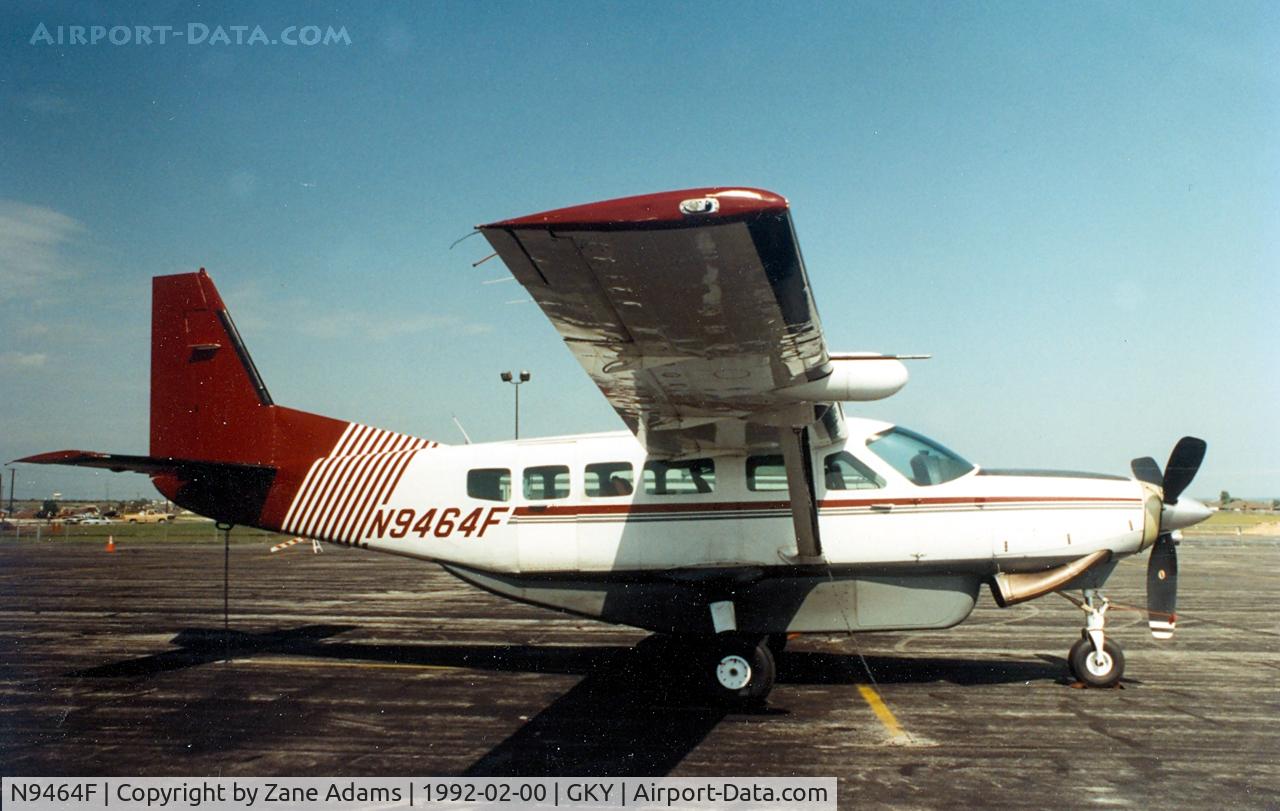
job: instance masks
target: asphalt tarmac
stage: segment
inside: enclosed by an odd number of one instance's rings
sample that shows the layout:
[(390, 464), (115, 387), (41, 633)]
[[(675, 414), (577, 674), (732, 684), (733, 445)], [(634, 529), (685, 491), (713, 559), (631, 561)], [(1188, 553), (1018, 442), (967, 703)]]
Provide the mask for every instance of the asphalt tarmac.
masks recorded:
[[(967, 623), (945, 632), (801, 637), (779, 659), (778, 683), (764, 710), (732, 713), (707, 704), (662, 665), (647, 634), (508, 602), (463, 585), (433, 565), (344, 548), (299, 546), (269, 555), (265, 543), (232, 545), (229, 634), (223, 634), (223, 549), (220, 545), (122, 544), (113, 554), (88, 541), (0, 541), (0, 775), (387, 775), (838, 776), (841, 807), (1280, 808), (1280, 538), (1189, 538), (1180, 548), (1180, 628), (1172, 643), (1152, 640), (1138, 611), (1112, 610), (1109, 629), (1129, 660), (1122, 689), (1088, 690), (1072, 686), (1064, 659), (1084, 620), (1080, 611), (1057, 596), (998, 610), (986, 594)], [(1143, 603), (1145, 560), (1128, 560), (1114, 574), (1106, 594), (1121, 605)]]

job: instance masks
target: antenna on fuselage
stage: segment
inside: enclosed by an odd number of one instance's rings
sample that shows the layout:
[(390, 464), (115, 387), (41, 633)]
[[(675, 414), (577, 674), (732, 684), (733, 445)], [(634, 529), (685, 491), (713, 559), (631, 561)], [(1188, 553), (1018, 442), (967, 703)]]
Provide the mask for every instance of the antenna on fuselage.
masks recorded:
[(450, 415), (453, 421), (463, 436), (465, 444), (471, 444), (471, 439), (460, 421), (456, 415)]

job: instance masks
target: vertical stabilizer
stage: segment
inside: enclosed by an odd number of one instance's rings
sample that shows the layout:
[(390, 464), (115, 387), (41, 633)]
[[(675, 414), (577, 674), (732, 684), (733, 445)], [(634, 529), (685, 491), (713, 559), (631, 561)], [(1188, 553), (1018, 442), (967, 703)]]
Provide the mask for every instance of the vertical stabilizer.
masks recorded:
[(437, 445), (427, 440), (275, 405), (209, 275), (202, 270), (153, 279), (150, 455), (138, 456), (71, 450), (35, 455), (21, 461), (45, 464), (63, 464), (147, 473), (163, 495), (182, 506), (218, 520), (349, 542), (359, 537), (379, 499), (385, 498), (416, 452)]
[(153, 282), (150, 455), (158, 457), (271, 465), (275, 448), (273, 403), (211, 279), (202, 268), (198, 273), (156, 277)]

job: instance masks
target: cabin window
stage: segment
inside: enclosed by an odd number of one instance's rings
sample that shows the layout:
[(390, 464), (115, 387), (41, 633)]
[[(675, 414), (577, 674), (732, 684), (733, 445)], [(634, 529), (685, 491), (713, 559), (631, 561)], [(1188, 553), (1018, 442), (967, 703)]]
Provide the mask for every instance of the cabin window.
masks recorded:
[(752, 491), (783, 491), (788, 490), (786, 470), (783, 456), (778, 454), (749, 456), (746, 463), (747, 481), (748, 489)]
[(561, 465), (550, 465), (526, 468), (523, 474), (523, 494), (526, 499), (555, 499), (569, 497), (569, 467)]
[(825, 486), (828, 491), (846, 490), (880, 489), (885, 483), (881, 477), (847, 451), (841, 451), (826, 456), (824, 462), (824, 476)]
[(973, 465), (944, 447), (918, 434), (896, 426), (867, 440), (868, 448), (916, 485), (926, 486), (940, 484), (963, 476), (973, 469)]
[(509, 469), (503, 468), (484, 468), (467, 471), (467, 496), (476, 499), (495, 501), (508, 501), (511, 496), (511, 473)]
[(586, 497), (611, 497), (632, 495), (633, 489), (633, 466), (628, 461), (588, 464), (585, 469), (584, 486)]
[(700, 459), (664, 462), (665, 461), (650, 461), (645, 464), (643, 470), (643, 480), (645, 492), (652, 495), (677, 495), (709, 493), (715, 489), (715, 467), (713, 459)]

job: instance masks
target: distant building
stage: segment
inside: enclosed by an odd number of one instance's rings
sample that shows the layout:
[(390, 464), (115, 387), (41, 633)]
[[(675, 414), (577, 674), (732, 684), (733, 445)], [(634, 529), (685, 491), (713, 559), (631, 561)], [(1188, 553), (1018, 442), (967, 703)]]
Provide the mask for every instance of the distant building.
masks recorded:
[(1234, 499), (1218, 504), (1218, 508), (1223, 511), (1246, 512), (1276, 512), (1274, 500), (1258, 500)]

